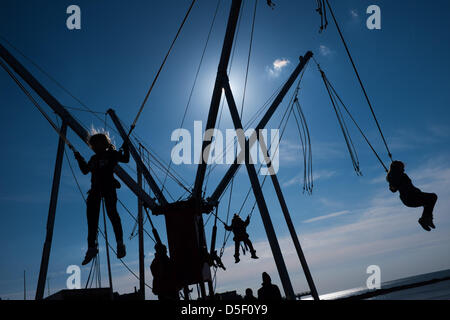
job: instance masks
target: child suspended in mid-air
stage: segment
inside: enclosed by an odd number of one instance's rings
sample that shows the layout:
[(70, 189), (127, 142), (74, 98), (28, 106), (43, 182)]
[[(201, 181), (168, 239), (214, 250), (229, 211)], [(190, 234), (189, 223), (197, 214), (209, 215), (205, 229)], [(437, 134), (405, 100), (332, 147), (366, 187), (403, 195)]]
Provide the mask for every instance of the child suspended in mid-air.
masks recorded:
[(123, 258), (126, 254), (126, 250), (123, 241), (123, 232), (120, 218), (116, 207), (117, 201), (116, 189), (120, 188), (120, 184), (114, 177), (114, 169), (119, 162), (125, 163), (129, 162), (129, 149), (125, 142), (120, 151), (116, 151), (109, 138), (106, 133), (98, 133), (91, 136), (88, 141), (90, 145), (95, 153), (88, 162), (77, 152), (74, 153), (76, 159), (83, 174), (91, 173), (91, 188), (88, 193), (86, 204), (87, 208), (88, 234), (88, 249), (82, 265), (88, 264), (98, 253), (97, 242), (97, 234), (101, 201), (103, 199), (106, 210), (113, 227), (117, 244), (117, 258)]
[(422, 216), (418, 222), (426, 231), (431, 231), (431, 228), (435, 229), (435, 226), (433, 222), (433, 210), (438, 198), (436, 194), (432, 193), (424, 193), (413, 185), (409, 177), (404, 173), (405, 165), (399, 161), (393, 161), (387, 176), (387, 180), (389, 183), (390, 190), (394, 193), (399, 191), (401, 200), (406, 206), (415, 208), (420, 207), (424, 207)]
[(251, 258), (258, 259), (255, 249), (254, 249), (251, 241), (250, 241), (248, 233), (247, 234), (246, 229), (250, 222), (250, 216), (244, 221), (238, 216), (240, 215), (235, 214), (232, 220), (231, 226), (225, 225), (225, 229), (228, 231), (233, 231), (234, 235), (235, 247), (235, 263), (238, 263), (240, 260), (239, 255), (239, 249), (241, 240), (249, 249), (251, 254)]

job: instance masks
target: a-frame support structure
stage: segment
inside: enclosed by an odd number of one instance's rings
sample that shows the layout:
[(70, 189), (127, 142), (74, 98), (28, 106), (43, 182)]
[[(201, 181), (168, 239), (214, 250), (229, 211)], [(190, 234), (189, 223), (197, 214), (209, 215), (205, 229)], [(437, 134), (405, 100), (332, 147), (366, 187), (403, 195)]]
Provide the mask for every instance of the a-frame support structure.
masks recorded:
[[(294, 300), (295, 296), (286, 266), (259, 181), (255, 167), (250, 160), (248, 153), (253, 144), (257, 139), (265, 147), (265, 143), (259, 135), (259, 131), (265, 127), (288, 92), (312, 56), (312, 52), (307, 52), (305, 56), (300, 58), (300, 62), (256, 128), (254, 136), (249, 139), (237, 139), (246, 142), (240, 147), (245, 153), (245, 164), (253, 191), (275, 261), (285, 294), (288, 299)], [(220, 62), (217, 75), (205, 132), (215, 128), (221, 99), (224, 91), (233, 121), (236, 130), (243, 129), (227, 74), (227, 70), (238, 18), (243, 0), (233, 0)], [(285, 218), (298, 255), (314, 299), (319, 300), (317, 291), (294, 227), (276, 175), (272, 173), (272, 180)], [(204, 138), (203, 142), (200, 163), (196, 177), (193, 194), (196, 199), (200, 200), (202, 196), (202, 190), (209, 154), (204, 152), (212, 142)], [(238, 155), (233, 164), (212, 195), (208, 200), (211, 204), (216, 204), (240, 166), (241, 155)]]

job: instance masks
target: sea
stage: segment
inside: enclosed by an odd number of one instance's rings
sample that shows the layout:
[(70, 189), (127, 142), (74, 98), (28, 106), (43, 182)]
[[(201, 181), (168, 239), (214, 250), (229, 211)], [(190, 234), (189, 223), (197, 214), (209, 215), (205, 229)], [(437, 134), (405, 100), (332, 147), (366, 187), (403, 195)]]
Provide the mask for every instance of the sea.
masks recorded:
[[(397, 291), (373, 297), (367, 300), (450, 300), (450, 280), (449, 280), (439, 282), (414, 288)], [(419, 275), (382, 283), (381, 289), (388, 289), (401, 286), (424, 282), (436, 279), (444, 279), (450, 277), (450, 270), (444, 270), (442, 271)], [(362, 294), (371, 291), (366, 288), (354, 288), (352, 289), (320, 295), (321, 300), (334, 300)]]

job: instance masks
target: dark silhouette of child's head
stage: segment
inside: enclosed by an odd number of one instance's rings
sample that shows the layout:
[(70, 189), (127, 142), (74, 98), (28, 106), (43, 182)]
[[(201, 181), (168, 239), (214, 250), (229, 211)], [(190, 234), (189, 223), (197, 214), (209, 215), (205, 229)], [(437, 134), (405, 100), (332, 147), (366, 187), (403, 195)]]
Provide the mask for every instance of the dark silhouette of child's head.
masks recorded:
[(405, 167), (404, 163), (400, 161), (393, 161), (390, 167), (389, 173), (398, 174), (404, 173)]
[(97, 133), (92, 135), (91, 135), (89, 139), (89, 144), (92, 148), (95, 153), (99, 153), (104, 152), (111, 148), (112, 144), (110, 139), (107, 134), (103, 133)]

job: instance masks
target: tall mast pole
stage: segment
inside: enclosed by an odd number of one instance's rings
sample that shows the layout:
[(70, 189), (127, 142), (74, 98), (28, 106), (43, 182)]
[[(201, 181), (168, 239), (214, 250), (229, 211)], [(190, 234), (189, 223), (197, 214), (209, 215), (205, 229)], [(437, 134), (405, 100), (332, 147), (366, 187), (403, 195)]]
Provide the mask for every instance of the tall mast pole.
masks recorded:
[[(145, 276), (144, 253), (144, 243), (143, 220), (143, 205), (142, 201), (138, 198), (138, 233), (139, 241), (138, 239), (139, 245), (139, 268), (140, 290), (141, 299), (145, 300)], [(142, 172), (139, 165), (137, 165), (137, 182), (140, 188), (142, 188)], [(140, 148), (139, 152), (142, 156), (141, 148)]]
[(60, 132), (62, 136), (59, 139), (56, 162), (54, 171), (52, 189), (47, 222), (46, 231), (46, 238), (44, 244), (40, 268), (38, 282), (35, 299), (39, 300), (43, 299), (47, 275), (52, 242), (55, 219), (58, 195), (59, 191), (60, 182), (62, 165), (65, 146), (65, 142), (63, 138), (66, 134), (67, 130), (67, 125), (63, 122)]
[[(209, 130), (214, 128), (216, 124), (220, 103), (222, 97), (223, 85), (224, 80), (227, 75), (227, 71), (229, 63), (238, 21), (242, 3), (242, 0), (233, 0), (229, 17), (219, 65), (208, 116), (205, 133)], [(195, 199), (200, 199), (202, 195), (202, 188), (205, 176), (209, 154), (208, 152), (205, 156), (205, 150), (212, 143), (204, 139), (201, 151), (199, 168), (198, 167), (195, 181), (193, 195)]]

